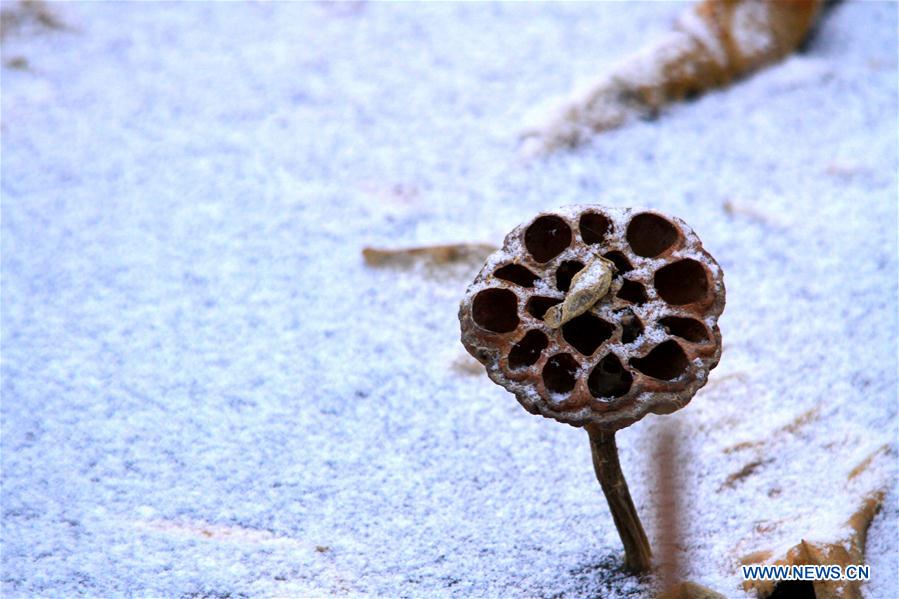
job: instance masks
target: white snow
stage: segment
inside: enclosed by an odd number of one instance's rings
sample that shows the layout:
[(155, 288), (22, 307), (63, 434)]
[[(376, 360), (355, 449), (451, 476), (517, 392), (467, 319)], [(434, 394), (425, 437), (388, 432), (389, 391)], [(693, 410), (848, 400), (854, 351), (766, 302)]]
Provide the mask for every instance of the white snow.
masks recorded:
[(765, 52), (774, 42), (769, 23), (771, 17), (769, 4), (762, 2), (739, 3), (734, 9), (733, 22), (734, 40), (739, 51), (744, 56), (757, 56)]
[[(677, 420), (684, 438), (685, 576), (735, 598), (743, 596), (736, 559), (766, 543), (836, 535), (857, 496), (895, 475), (895, 452), (883, 454), (854, 486), (845, 486), (846, 472), (897, 434), (896, 4), (884, 2), (842, 2), (830, 10), (807, 51), (729, 88), (671, 108), (658, 119), (610, 131), (579, 150), (523, 164), (516, 155), (516, 132), (526, 110), (658, 37), (684, 7), (681, 3), (507, 4), (249, 3), (51, 4), (70, 29), (6, 36), (2, 59), (27, 58), (28, 69), (2, 69), (2, 596), (601, 596), (609, 599), (650, 596), (657, 582), (621, 573), (621, 545), (595, 478), (585, 432), (527, 414), (503, 388), (452, 366), (459, 354), (458, 300), (473, 275), (367, 268), (360, 249), (464, 241), (499, 243), (507, 231), (539, 212), (574, 203), (645, 206), (684, 218), (723, 267), (729, 302), (720, 321), (725, 350), (706, 387), (676, 416), (648, 417), (617, 435), (623, 469), (651, 540), (656, 538), (652, 452), (660, 427)], [(873, 576), (865, 597), (894, 599), (897, 587), (899, 497), (895, 483), (867, 541)], [(731, 487), (722, 487), (729, 474), (758, 459), (757, 472)], [(795, 433), (784, 432), (791, 421), (812, 409), (817, 417)], [(763, 445), (725, 452), (743, 440)]]

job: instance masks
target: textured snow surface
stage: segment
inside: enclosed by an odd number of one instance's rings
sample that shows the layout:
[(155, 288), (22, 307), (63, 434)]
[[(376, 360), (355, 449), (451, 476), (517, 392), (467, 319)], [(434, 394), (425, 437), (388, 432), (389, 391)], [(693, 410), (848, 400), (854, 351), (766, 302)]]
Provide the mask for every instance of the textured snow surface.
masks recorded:
[[(2, 596), (542, 596), (649, 597), (657, 581), (621, 573), (621, 546), (592, 471), (586, 433), (524, 412), (510, 393), (463, 368), (457, 313), (461, 293), (478, 267), (434, 273), (364, 267), (360, 248), (468, 241), (500, 243), (506, 232), (538, 212), (577, 202), (645, 206), (683, 217), (724, 269), (729, 301), (720, 322), (725, 352), (707, 387), (678, 415), (648, 418), (618, 434), (622, 465), (651, 540), (656, 538), (652, 448), (658, 428), (676, 419), (684, 437), (685, 576), (741, 598), (737, 558), (768, 543), (834, 537), (861, 491), (845, 484), (846, 473), (875, 448), (895, 440), (897, 423), (896, 4), (844, 1), (830, 12), (806, 52), (729, 88), (610, 133), (578, 151), (531, 162), (518, 160), (514, 139), (524, 113), (668, 30), (683, 3), (527, 4), (53, 4), (69, 30), (7, 37), (2, 60), (25, 57), (29, 68), (2, 70)], [(895, 484), (867, 542), (874, 578), (865, 588), (867, 598), (896, 598), (898, 491)], [(883, 454), (856, 485), (878, 487), (895, 472), (895, 454)], [(758, 460), (749, 477), (727, 484), (728, 476)], [(812, 422), (793, 435), (788, 424), (806, 412)], [(742, 442), (764, 442), (753, 449), (723, 451)]]

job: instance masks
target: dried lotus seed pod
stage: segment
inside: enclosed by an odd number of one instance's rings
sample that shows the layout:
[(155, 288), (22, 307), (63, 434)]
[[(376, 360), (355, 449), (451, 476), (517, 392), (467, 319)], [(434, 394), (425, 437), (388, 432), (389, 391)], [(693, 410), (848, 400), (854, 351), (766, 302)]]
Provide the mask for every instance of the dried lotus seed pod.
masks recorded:
[[(726, 303), (722, 271), (684, 221), (650, 210), (582, 205), (542, 214), (508, 234), (501, 249), (491, 255), (464, 295), (459, 312), (464, 347), (487, 368), (489, 378), (513, 393), (526, 411), (588, 429), (597, 473), (625, 544), (627, 566), (641, 571), (649, 567), (649, 549), (619, 469), (613, 434), (650, 413), (666, 414), (683, 407), (708, 380), (709, 371), (717, 365), (721, 354), (721, 336), (716, 322)], [(623, 487), (624, 493), (606, 489), (607, 485)]]
[[(651, 412), (668, 413), (684, 406), (707, 380), (709, 371), (720, 361), (721, 341), (717, 320), (725, 304), (721, 268), (703, 248), (697, 236), (679, 219), (646, 210), (576, 206), (543, 215), (509, 233), (501, 249), (492, 254), (465, 294), (460, 311), (463, 344), (486, 368), (492, 380), (512, 392), (528, 411), (577, 426), (594, 425), (606, 431), (621, 429)], [(577, 294), (593, 304), (574, 306), (581, 309), (559, 326), (555, 320)], [(584, 274), (600, 279), (611, 273), (609, 284), (579, 285)]]

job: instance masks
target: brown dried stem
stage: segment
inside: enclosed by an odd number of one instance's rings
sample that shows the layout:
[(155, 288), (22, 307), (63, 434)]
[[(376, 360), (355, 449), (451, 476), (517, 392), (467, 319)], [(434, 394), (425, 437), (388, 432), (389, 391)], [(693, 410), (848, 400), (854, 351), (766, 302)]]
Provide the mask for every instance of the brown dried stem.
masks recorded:
[(592, 425), (586, 425), (586, 429), (589, 435), (594, 468), (598, 480), (608, 503), (612, 516), (625, 550), (625, 567), (636, 573), (648, 572), (651, 566), (651, 551), (649, 543), (632, 500), (620, 466), (614, 432), (604, 431)]

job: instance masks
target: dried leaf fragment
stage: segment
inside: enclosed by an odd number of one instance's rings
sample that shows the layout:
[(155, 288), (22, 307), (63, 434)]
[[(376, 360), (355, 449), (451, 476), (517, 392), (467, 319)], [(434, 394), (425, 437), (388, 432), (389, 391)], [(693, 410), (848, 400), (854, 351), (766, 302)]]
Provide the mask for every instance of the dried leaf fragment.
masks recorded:
[(441, 265), (466, 261), (482, 261), (497, 248), (489, 244), (470, 243), (451, 244), (392, 249), (365, 247), (362, 252), (366, 265), (375, 267), (379, 266), (396, 265), (407, 266), (417, 262), (422, 262), (434, 265)]
[(480, 363), (467, 353), (463, 352), (459, 352), (457, 356), (451, 361), (452, 368), (458, 373), (470, 376), (478, 376), (483, 375), (485, 371)]
[(734, 488), (743, 480), (752, 475), (763, 466), (773, 461), (773, 458), (759, 458), (751, 461), (746, 464), (736, 472), (731, 473), (721, 485), (718, 490), (720, 492), (728, 488)]
[(53, 30), (65, 30), (69, 28), (43, 0), (23, 0), (19, 2), (5, 3), (0, 15), (0, 40), (5, 40), (10, 34), (27, 33), (33, 33), (42, 29)]
[(856, 478), (870, 467), (873, 461), (881, 455), (889, 453), (890, 447), (888, 444), (883, 444), (850, 471), (848, 478), (850, 481)]
[(550, 328), (558, 328), (570, 320), (584, 313), (588, 310), (608, 293), (610, 287), (615, 266), (613, 262), (601, 256), (597, 256), (591, 261), (573, 277), (569, 290), (564, 300), (561, 304), (549, 308), (544, 317), (544, 321)]
[(30, 65), (28, 59), (22, 56), (17, 56), (9, 59), (4, 62), (4, 66), (11, 69), (23, 71), (27, 71), (30, 69)]

